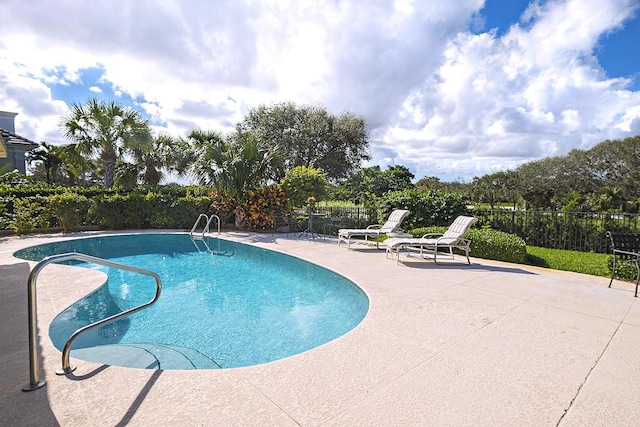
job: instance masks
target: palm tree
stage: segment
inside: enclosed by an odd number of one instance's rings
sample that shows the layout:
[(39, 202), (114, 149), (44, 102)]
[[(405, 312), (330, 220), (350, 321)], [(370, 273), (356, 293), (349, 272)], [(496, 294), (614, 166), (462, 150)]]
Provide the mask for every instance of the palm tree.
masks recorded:
[(187, 164), (185, 152), (176, 140), (168, 134), (160, 134), (155, 137), (149, 135), (139, 146), (132, 150), (133, 157), (137, 166), (140, 170), (142, 174), (141, 178), (148, 186), (157, 186), (165, 175), (163, 170), (174, 171), (181, 175), (185, 173)]
[(281, 159), (278, 148), (264, 144), (250, 133), (237, 132), (224, 140), (215, 132), (194, 131), (188, 137), (195, 144), (193, 168), (194, 174), (201, 184), (213, 186), (220, 190), (224, 190), (241, 202), (246, 200), (250, 192), (265, 184), (269, 179), (274, 170), (278, 168)]
[(69, 144), (61, 147), (63, 152), (61, 153), (64, 163), (61, 167), (61, 170), (67, 175), (68, 183), (72, 185), (91, 185), (95, 182), (97, 177), (94, 171), (98, 168), (94, 160), (88, 158), (79, 153), (76, 144)]
[(104, 172), (104, 185), (108, 187), (113, 186), (116, 161), (121, 158), (125, 152), (130, 152), (149, 132), (147, 121), (143, 119), (139, 113), (114, 101), (103, 102), (93, 98), (83, 104), (71, 104), (68, 112), (62, 119), (61, 124), (65, 137), (77, 144), (79, 153), (91, 156), (97, 156), (103, 164)]
[(212, 160), (214, 147), (225, 145), (224, 137), (219, 133), (214, 131), (194, 130), (188, 134), (187, 139), (182, 139), (179, 143), (186, 154), (186, 164), (191, 165), (191, 174), (201, 185), (213, 185), (211, 177), (215, 174), (215, 164)]
[(59, 146), (55, 146), (44, 141), (41, 141), (39, 146), (27, 152), (26, 157), (27, 162), (30, 165), (35, 162), (41, 162), (45, 172), (45, 179), (47, 184), (52, 184), (52, 181), (56, 181), (60, 169), (64, 162), (62, 155), (63, 148)]
[(192, 166), (192, 173), (202, 185), (209, 185), (214, 187), (222, 193), (227, 194), (237, 202), (236, 213), (236, 227), (243, 228), (245, 213), (245, 206), (252, 191), (267, 183), (276, 170), (281, 166), (281, 158), (278, 147), (268, 146), (249, 133), (237, 132), (224, 140), (217, 132), (199, 131), (192, 131), (185, 142), (190, 148), (189, 159), (193, 161)]

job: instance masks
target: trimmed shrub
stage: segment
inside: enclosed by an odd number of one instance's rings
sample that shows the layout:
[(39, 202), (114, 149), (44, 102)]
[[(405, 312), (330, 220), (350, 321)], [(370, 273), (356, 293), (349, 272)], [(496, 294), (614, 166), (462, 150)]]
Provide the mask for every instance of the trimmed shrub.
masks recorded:
[(191, 229), (198, 216), (203, 213), (208, 214), (211, 203), (211, 198), (207, 196), (195, 196), (188, 193), (186, 196), (177, 198), (177, 200), (171, 205), (170, 212), (172, 213), (174, 221), (174, 227), (181, 229)]
[(49, 196), (48, 199), (48, 205), (52, 213), (57, 219), (59, 225), (65, 233), (66, 232), (77, 230), (80, 226), (85, 224), (88, 216), (89, 209), (92, 204), (91, 200), (84, 196), (73, 193), (65, 193)]
[[(526, 245), (523, 239), (516, 235), (490, 229), (469, 229), (464, 237), (471, 240), (471, 250), (470, 255), (474, 257), (493, 260), (517, 263), (524, 263), (526, 256)], [(411, 230), (410, 233), (415, 237), (420, 237), (428, 233), (444, 233), (448, 227), (424, 227)], [(458, 252), (462, 255), (462, 250)]]
[(10, 229), (14, 230), (17, 234), (21, 234), (31, 232), (38, 228), (46, 228), (51, 227), (50, 214), (46, 206), (46, 198), (42, 197), (33, 197), (28, 199), (15, 199), (13, 202), (13, 214), (9, 224)]
[(303, 207), (310, 196), (317, 200), (321, 200), (327, 193), (327, 187), (326, 174), (319, 168), (301, 166), (297, 166), (287, 172), (281, 181), (280, 185), (289, 199), (291, 204), (296, 207)]
[(383, 224), (394, 209), (408, 209), (410, 212), (409, 216), (403, 221), (402, 228), (409, 229), (420, 227), (436, 226), (450, 224), (458, 215), (469, 215), (469, 210), (467, 207), (467, 200), (464, 196), (457, 193), (435, 192), (426, 193), (411, 189), (407, 190), (388, 192), (379, 200), (378, 221)]

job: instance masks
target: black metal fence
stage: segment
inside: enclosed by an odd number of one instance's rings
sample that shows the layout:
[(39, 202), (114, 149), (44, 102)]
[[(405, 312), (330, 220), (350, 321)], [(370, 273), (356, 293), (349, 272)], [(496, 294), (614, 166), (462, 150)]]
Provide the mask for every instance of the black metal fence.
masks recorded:
[(623, 213), (595, 213), (573, 212), (488, 210), (474, 210), (473, 215), (479, 218), (479, 227), (486, 227), (518, 235), (523, 238), (528, 245), (548, 248), (601, 253), (608, 252), (610, 243), (606, 237), (606, 231), (633, 232), (639, 232), (639, 219), (640, 215)]
[[(518, 211), (502, 209), (498, 210), (476, 210), (471, 214), (479, 219), (477, 227), (489, 227), (493, 229), (517, 235), (524, 239), (527, 245), (556, 249), (571, 250), (587, 252), (606, 253), (610, 250), (610, 243), (606, 237), (606, 231), (631, 232), (640, 232), (640, 214), (536, 211)], [(358, 227), (364, 227), (378, 222), (375, 210), (363, 208), (353, 208), (331, 207), (322, 206), (317, 210), (327, 214), (327, 219), (341, 218), (341, 226)]]
[(325, 213), (327, 219), (333, 219), (338, 220), (343, 226), (363, 228), (369, 225), (378, 223), (377, 213), (376, 209), (360, 207), (345, 207), (325, 206), (319, 205), (315, 211)]

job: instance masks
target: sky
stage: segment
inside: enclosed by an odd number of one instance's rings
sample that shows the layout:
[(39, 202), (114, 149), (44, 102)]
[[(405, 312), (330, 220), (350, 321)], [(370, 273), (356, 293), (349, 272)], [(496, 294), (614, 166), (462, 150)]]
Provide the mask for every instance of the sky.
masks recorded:
[(93, 97), (120, 102), (140, 111), (156, 132), (184, 137), (192, 128), (230, 133), (252, 108), (284, 102), (323, 107), (336, 116), (349, 110), (365, 118), (370, 139), (371, 161), (362, 166), (404, 165), (418, 178), (435, 176), (444, 181), (469, 182), (475, 177), (515, 168), (524, 163), (591, 147), (608, 139), (623, 139), (640, 133), (640, 0), (370, 0), (366, 2), (354, 0), (140, 0), (0, 0), (0, 110), (16, 112), (16, 133), (37, 142), (66, 143), (58, 124), (71, 103), (82, 103)]

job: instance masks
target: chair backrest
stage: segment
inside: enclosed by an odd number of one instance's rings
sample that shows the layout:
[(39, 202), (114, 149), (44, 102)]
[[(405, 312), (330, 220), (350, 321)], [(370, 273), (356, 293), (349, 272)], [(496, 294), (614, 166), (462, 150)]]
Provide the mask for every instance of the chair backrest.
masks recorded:
[(472, 225), (478, 221), (478, 219), (474, 217), (462, 216), (458, 216), (443, 235), (440, 239), (442, 240), (447, 239), (452, 239), (451, 243), (456, 240), (463, 237), (466, 232)]
[(380, 233), (391, 232), (399, 228), (399, 226), (406, 217), (410, 212), (409, 210), (394, 210), (390, 215), (387, 220), (380, 229)]

